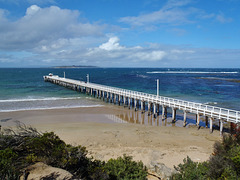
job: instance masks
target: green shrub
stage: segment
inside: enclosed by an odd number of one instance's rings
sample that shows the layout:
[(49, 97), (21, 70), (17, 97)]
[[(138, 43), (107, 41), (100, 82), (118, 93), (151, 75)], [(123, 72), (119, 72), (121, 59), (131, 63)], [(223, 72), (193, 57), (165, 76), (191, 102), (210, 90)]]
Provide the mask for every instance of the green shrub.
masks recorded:
[(20, 174), (20, 173), (13, 165), (17, 158), (18, 158), (17, 154), (12, 151), (12, 149), (8, 148), (7, 148), (3, 150), (0, 150), (0, 179), (18, 179)]
[(183, 164), (179, 164), (176, 168), (176, 166), (173, 167), (179, 172), (171, 177), (174, 179), (183, 180), (185, 179), (188, 180), (197, 180), (206, 179), (207, 170), (207, 166), (208, 166), (206, 162), (202, 163), (193, 162), (188, 156), (183, 160)]
[(18, 179), (24, 168), (36, 162), (40, 161), (52, 166), (64, 169), (68, 171), (73, 174), (75, 178), (96, 179), (107, 179), (108, 175), (104, 169), (103, 163), (99, 161), (99, 162), (87, 157), (87, 151), (85, 147), (79, 146), (73, 147), (75, 146), (68, 145), (52, 132), (46, 133), (41, 134), (35, 129), (26, 126), (22, 124), (18, 124), (18, 130), (14, 131), (10, 129), (6, 129), (3, 133), (0, 134), (0, 179), (14, 179)]
[[(208, 177), (213, 178), (211, 179), (216, 179), (225, 177), (226, 178), (232, 178), (229, 174), (236, 174), (237, 178), (238, 177), (240, 176), (240, 169), (239, 171), (240, 163), (240, 153), (239, 136), (233, 136), (226, 134), (223, 137), (222, 142), (216, 142), (214, 145), (214, 152), (212, 156), (210, 157), (209, 164)], [(228, 175), (230, 176), (228, 177), (226, 176)]]
[(128, 179), (132, 179), (145, 180), (147, 175), (147, 171), (146, 168), (140, 160), (140, 162), (136, 162), (132, 160), (132, 157), (124, 155), (123, 157), (120, 157), (116, 159), (111, 159), (105, 164), (105, 168), (107, 171), (110, 177), (110, 179), (123, 180), (123, 179), (127, 180)]
[(144, 166), (142, 162), (136, 162), (132, 160), (132, 157), (126, 156), (120, 157), (116, 159), (112, 159), (107, 162), (96, 160), (87, 157), (87, 151), (85, 147), (68, 145), (52, 132), (40, 133), (35, 129), (19, 123), (17, 132), (7, 128), (4, 132), (0, 134), (0, 179), (18, 179), (23, 172), (23, 169), (30, 165), (40, 161), (52, 166), (64, 169), (73, 174), (75, 178), (98, 180), (115, 179), (136, 179), (141, 180), (146, 179), (147, 173), (146, 167)]
[(231, 168), (233, 167), (226, 167), (221, 175), (221, 177), (217, 179), (226, 180), (234, 180), (238, 179), (236, 171)]
[(236, 171), (237, 175), (240, 175), (240, 146), (235, 146), (237, 147), (232, 148), (229, 154), (230, 156), (231, 162), (232, 160), (234, 170)]
[(239, 179), (240, 175), (240, 135), (232, 136), (225, 134), (223, 137), (222, 142), (216, 142), (214, 145), (214, 150), (213, 154), (207, 162), (199, 163), (193, 162), (188, 156), (186, 160), (185, 158), (183, 164), (179, 164), (177, 168), (176, 166), (175, 169), (179, 172), (171, 177), (174, 179)]

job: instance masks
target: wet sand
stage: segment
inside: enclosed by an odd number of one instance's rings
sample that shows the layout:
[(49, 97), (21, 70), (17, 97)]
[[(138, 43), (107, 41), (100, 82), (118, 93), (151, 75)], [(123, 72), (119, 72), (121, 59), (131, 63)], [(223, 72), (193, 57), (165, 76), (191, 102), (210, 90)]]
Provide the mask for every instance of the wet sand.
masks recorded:
[(162, 121), (160, 116), (155, 119), (151, 116), (147, 116), (147, 111), (144, 115), (140, 111), (136, 112), (125, 108), (112, 105), (107, 105), (103, 107), (89, 107), (66, 109), (38, 110), (34, 111), (0, 112), (0, 124), (3, 128), (15, 125), (14, 121), (19, 121), (27, 125), (30, 125), (42, 132), (48, 131), (54, 131), (62, 139), (69, 144), (86, 146), (90, 156), (102, 160), (107, 160), (111, 158), (115, 158), (124, 154), (130, 155), (136, 160), (142, 160), (148, 167), (152, 161), (163, 163), (172, 169), (174, 165), (182, 164), (182, 160), (188, 156), (195, 161), (204, 161), (208, 159), (213, 149), (213, 145), (216, 140), (220, 140), (219, 131), (215, 131), (209, 135), (209, 129), (186, 128), (182, 127), (182, 121), (180, 120), (175, 124), (171, 124), (171, 118), (166, 121)]

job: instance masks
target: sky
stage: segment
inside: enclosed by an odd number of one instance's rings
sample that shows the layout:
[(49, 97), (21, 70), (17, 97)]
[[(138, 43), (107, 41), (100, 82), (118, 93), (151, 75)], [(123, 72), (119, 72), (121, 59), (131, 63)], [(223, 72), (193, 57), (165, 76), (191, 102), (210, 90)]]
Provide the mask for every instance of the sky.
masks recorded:
[(168, 68), (240, 68), (240, 0), (0, 0), (0, 67), (47, 67), (58, 66), (87, 65), (103, 67), (145, 67)]

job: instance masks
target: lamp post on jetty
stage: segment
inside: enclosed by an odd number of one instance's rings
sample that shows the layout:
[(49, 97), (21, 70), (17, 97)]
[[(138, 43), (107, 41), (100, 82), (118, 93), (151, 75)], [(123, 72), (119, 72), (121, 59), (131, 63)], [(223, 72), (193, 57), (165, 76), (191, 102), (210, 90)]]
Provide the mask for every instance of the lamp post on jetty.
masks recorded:
[(157, 81), (157, 96), (159, 96), (159, 79), (155, 80)]
[(87, 76), (87, 83), (89, 83), (89, 74), (87, 74), (86, 78)]

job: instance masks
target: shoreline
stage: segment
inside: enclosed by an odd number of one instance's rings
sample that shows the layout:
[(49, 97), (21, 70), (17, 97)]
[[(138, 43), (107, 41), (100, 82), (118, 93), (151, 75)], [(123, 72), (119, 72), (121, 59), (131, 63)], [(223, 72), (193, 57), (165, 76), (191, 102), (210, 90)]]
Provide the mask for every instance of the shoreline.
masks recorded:
[[(34, 127), (40, 132), (53, 131), (63, 140), (68, 144), (81, 145), (86, 147), (90, 155), (96, 159), (105, 160), (112, 158), (116, 158), (124, 154), (132, 156), (134, 160), (142, 160), (145, 165), (149, 166), (153, 160), (162, 163), (171, 168), (175, 165), (182, 163), (183, 159), (188, 156), (195, 161), (204, 161), (208, 159), (213, 150), (213, 145), (216, 140), (220, 140), (219, 131), (215, 131), (209, 135), (209, 129), (184, 128), (160, 119), (149, 118), (146, 114), (140, 116), (141, 112), (137, 112), (118, 106), (107, 105), (102, 107), (86, 107), (66, 109), (32, 110), (26, 111), (4, 112), (0, 112), (0, 124), (2, 128), (9, 127), (14, 127), (14, 121), (17, 120), (27, 125)], [(129, 122), (123, 121), (124, 117), (128, 118)], [(178, 122), (182, 124), (180, 119)], [(144, 116), (144, 121), (141, 120)]]

